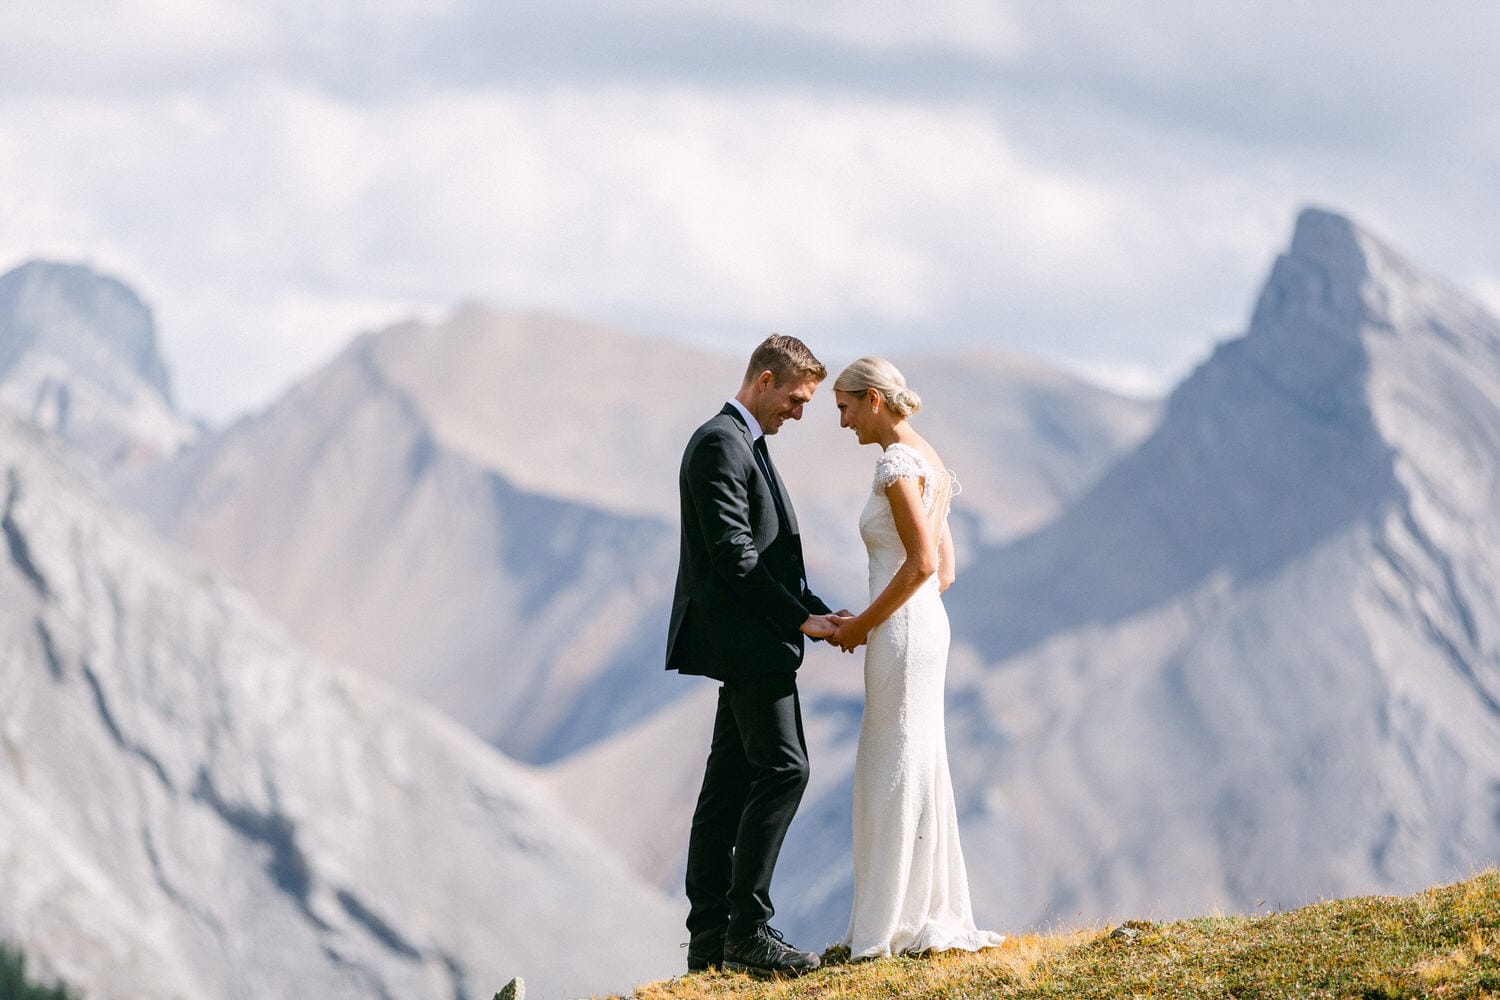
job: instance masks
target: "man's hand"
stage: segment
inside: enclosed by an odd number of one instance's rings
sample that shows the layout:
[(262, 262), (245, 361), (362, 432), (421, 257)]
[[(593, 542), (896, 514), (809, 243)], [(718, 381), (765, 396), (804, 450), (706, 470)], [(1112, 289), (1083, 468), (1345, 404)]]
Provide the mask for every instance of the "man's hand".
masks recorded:
[(836, 626), (829, 616), (823, 615), (810, 615), (800, 628), (801, 633), (813, 639), (826, 639), (835, 634)]

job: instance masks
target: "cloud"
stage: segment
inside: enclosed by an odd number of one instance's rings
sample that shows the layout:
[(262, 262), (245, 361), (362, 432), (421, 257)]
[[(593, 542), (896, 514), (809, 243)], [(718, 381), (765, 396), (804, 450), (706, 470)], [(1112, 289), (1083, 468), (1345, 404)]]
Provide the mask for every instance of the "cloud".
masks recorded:
[(1500, 272), (1488, 235), (1500, 222), (1490, 189), (1500, 143), (1495, 109), (1462, 26), (1383, 4), (1288, 7), (1280, 14), (1167, 0), (1150, 6), (895, 4), (639, 4), (346, 3), (123, 0), (114, 6), (64, 2), (54, 23), (28, 5), (0, 11), (0, 198), (0, 256), (6, 263), (39, 253), (92, 260), (130, 279), (158, 306), (184, 401), (216, 418), (257, 401), (322, 359), (356, 328), (477, 295), (508, 306), (548, 308), (733, 348), (771, 328), (799, 330), (841, 352), (984, 342), (1044, 355), (1130, 386), (1164, 389), (1213, 343), (1241, 328), (1258, 284), (1303, 202), (1350, 211), (1420, 261), (1459, 280)]
[[(991, 119), (973, 109), (765, 94), (749, 99), (690, 91), (447, 92), (372, 107), (281, 85), (225, 101), (40, 99), (29, 102), (33, 127), (2, 148), (10, 172), (38, 180), (15, 231), (46, 231), (153, 278), (157, 288), (216, 288), (225, 305), (217, 319), (191, 309), (193, 329), (169, 331), (169, 340), (241, 338), (291, 361), (326, 354), (322, 347), (299, 353), (264, 323), (285, 322), (305, 331), (315, 318), (378, 313), (363, 304), (405, 302), (415, 307), (474, 295), (681, 330), (757, 330), (771, 327), (900, 329), (938, 324), (981, 286), (1000, 291), (1043, 280), (1085, 281), (1095, 272), (1129, 284), (1130, 256), (1117, 231), (1129, 212), (1110, 192), (1021, 164)], [(298, 292), (274, 310), (264, 304), (276, 289)], [(359, 308), (313, 308), (318, 294)], [(298, 301), (310, 319), (292, 320)]]
[(108, 93), (220, 78), (233, 66), (245, 67), (266, 58), (276, 48), (277, 26), (266, 8), (229, 0), (114, 0), (102, 2), (15, 0), (0, 6), (0, 91), (12, 93)]
[(1002, 338), (1040, 350), (1061, 328), (1079, 330), (1079, 343), (1097, 350), (1150, 291), (1170, 284), (1187, 259), (1220, 266), (1243, 228), (1198, 235), (1134, 191), (1026, 163), (983, 109), (765, 94), (734, 97), (710, 92), (613, 89), (520, 93), (511, 90), (447, 93), (371, 108), (298, 92), (282, 93), (251, 118), (269, 124), (267, 165), (296, 165), (271, 183), (255, 238), (283, 242), (282, 259), (346, 292), (359, 288), (430, 302), (476, 295), (519, 306), (543, 306), (667, 332), (743, 339), (773, 327), (814, 331), (851, 343), (908, 336)]
[[(881, 53), (912, 49), (934, 49), (969, 53), (983, 58), (1008, 59), (1025, 48), (1027, 38), (1010, 3), (936, 0), (917, 5), (896, 0), (812, 0), (796, 3), (767, 3), (754, 0), (731, 0), (717, 5), (717, 11), (744, 21), (786, 30), (870, 52)], [(680, 2), (672, 5), (685, 15), (702, 5)]]

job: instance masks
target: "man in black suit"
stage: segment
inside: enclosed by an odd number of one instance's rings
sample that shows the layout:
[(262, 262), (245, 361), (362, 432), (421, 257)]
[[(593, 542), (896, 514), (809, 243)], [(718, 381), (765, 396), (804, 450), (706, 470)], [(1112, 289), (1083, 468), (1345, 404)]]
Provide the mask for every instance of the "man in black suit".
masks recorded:
[(776, 433), (787, 419), (798, 420), (827, 370), (794, 336), (772, 335), (754, 351), (739, 393), (690, 437), (680, 468), (681, 552), (667, 645), (667, 669), (721, 680), (712, 742), (690, 836), (687, 866), (689, 971), (700, 971), (715, 966), (764, 974), (795, 975), (819, 967), (818, 956), (790, 947), (768, 923), (773, 913), (769, 891), (776, 859), (807, 782), (808, 766), (796, 681), (806, 637), (823, 638), (833, 633), (829, 607), (808, 589), (796, 521), (790, 501), (765, 448), (765, 436)]

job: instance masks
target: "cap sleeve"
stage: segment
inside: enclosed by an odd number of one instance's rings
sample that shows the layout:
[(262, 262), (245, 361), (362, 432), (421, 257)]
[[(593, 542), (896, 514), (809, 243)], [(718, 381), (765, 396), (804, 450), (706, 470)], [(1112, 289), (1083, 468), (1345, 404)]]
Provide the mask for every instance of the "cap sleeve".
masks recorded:
[(899, 479), (912, 479), (921, 480), (929, 474), (927, 464), (920, 454), (908, 446), (901, 444), (892, 444), (877, 460), (874, 476), (874, 490), (883, 491)]

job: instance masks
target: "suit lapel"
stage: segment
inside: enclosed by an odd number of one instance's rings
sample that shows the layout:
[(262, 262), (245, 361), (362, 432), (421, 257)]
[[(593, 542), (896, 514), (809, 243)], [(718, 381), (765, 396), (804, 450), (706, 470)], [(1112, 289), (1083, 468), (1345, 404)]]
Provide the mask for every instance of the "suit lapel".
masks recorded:
[(753, 449), (753, 437), (745, 421), (744, 417), (732, 403), (726, 403), (721, 411), (721, 415), (729, 416), (744, 438), (747, 448)]
[(756, 468), (766, 480), (779, 516), (785, 528), (792, 533), (796, 533), (797, 526), (790, 500), (779, 474), (770, 458), (768, 448), (765, 454), (765, 466), (755, 454), (755, 439), (744, 419), (743, 414), (731, 403), (726, 403), (721, 412), (730, 416), (740, 430), (751, 453), (751, 458)]

